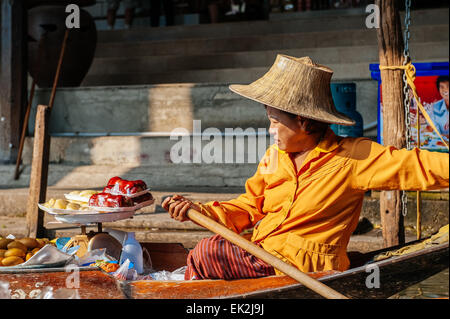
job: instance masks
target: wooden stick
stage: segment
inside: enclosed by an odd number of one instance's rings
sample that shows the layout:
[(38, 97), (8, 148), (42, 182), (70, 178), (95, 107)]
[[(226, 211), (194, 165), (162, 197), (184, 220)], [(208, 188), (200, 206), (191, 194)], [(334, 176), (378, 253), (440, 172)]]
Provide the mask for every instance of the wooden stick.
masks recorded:
[(44, 221), (44, 213), (38, 208), (37, 204), (45, 201), (47, 184), (50, 142), (49, 133), (48, 135), (50, 111), (49, 107), (44, 105), (38, 105), (37, 110), (35, 126), (34, 141), (30, 181), (29, 194), (27, 204), (27, 214), (26, 218), (27, 226), (27, 237), (39, 238), (40, 237), (46, 237), (46, 232), (43, 225)]
[(187, 215), (191, 220), (215, 233), (220, 235), (229, 241), (276, 268), (285, 274), (296, 280), (325, 298), (332, 299), (348, 299), (347, 297), (334, 290), (317, 280), (310, 277), (296, 268), (288, 264), (247, 240), (220, 224), (208, 217), (193, 209), (190, 209), (187, 213)]
[(421, 198), (421, 192), (419, 191), (417, 191), (416, 198), (416, 205), (417, 213), (416, 228), (417, 228), (416, 232), (417, 240), (420, 240), (421, 238)]
[(66, 29), (65, 33), (61, 50), (59, 59), (53, 85), (49, 103), (49, 107), (51, 111), (54, 101), (56, 90), (57, 84), (59, 80), (59, 77), (62, 63), (64, 55), (68, 37), (69, 31), (69, 29)]
[(37, 80), (33, 79), (29, 100), (26, 111), (23, 125), (21, 135), (18, 153), (18, 158), (17, 156), (15, 171), (14, 176), (14, 178), (16, 181), (19, 177), (19, 170), (24, 143), (27, 127), (28, 129), (28, 122), (35, 89), (36, 81)]
[[(416, 219), (416, 235), (417, 240), (421, 240), (421, 192), (417, 190), (416, 197), (416, 210), (417, 214)], [(421, 130), (420, 121), (420, 111), (418, 107), (417, 110), (417, 127), (418, 125), (417, 134), (417, 147), (419, 150), (421, 145), (420, 136), (420, 128)]]

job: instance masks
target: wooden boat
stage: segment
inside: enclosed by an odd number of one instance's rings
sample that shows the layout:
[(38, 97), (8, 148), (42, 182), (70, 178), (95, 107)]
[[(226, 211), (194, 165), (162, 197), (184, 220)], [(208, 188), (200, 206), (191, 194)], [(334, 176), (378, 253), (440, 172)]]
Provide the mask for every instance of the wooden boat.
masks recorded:
[[(319, 295), (287, 276), (273, 276), (255, 279), (223, 280), (165, 281), (148, 280), (142, 281), (120, 281), (99, 269), (94, 270), (90, 267), (79, 268), (79, 286), (76, 290), (77, 297), (84, 299), (194, 299), (219, 298), (322, 298)], [(428, 247), (415, 252), (367, 264), (376, 255), (388, 249), (365, 253), (349, 253), (351, 268), (344, 272), (329, 271), (308, 274), (350, 298), (387, 298), (449, 267), (449, 242)], [(55, 292), (60, 289), (68, 291), (67, 282), (73, 271), (62, 268), (20, 269), (0, 269), (0, 281), (9, 282), (12, 298), (34, 298), (46, 287), (50, 287)], [(154, 269), (172, 271), (184, 265), (187, 257), (187, 251), (181, 244), (149, 243), (141, 243), (150, 252)], [(373, 271), (379, 271), (380, 287), (367, 288), (366, 282)], [(400, 248), (400, 246), (390, 248), (389, 250)]]

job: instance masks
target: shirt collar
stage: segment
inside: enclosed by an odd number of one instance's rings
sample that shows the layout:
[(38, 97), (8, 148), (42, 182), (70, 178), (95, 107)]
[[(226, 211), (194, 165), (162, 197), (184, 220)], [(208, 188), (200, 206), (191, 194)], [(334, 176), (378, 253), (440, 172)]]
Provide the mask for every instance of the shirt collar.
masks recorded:
[(435, 102), (433, 109), (433, 113), (436, 115), (440, 116), (444, 115), (445, 111), (447, 111), (444, 99)]
[(341, 142), (342, 138), (336, 136), (332, 129), (328, 127), (327, 130), (317, 146), (316, 146), (315, 150), (321, 153), (328, 153), (333, 151), (339, 147)]

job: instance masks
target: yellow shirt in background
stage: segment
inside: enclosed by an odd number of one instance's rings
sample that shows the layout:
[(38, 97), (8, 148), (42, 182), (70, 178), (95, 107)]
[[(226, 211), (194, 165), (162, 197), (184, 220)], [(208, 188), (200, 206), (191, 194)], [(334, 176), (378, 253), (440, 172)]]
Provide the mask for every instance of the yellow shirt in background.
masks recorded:
[(305, 272), (332, 270), (344, 271), (350, 266), (346, 250), (351, 235), (357, 226), (365, 192), (369, 190), (431, 190), (449, 187), (449, 154), (415, 149), (408, 151), (404, 149), (399, 150), (390, 146), (385, 147), (366, 138), (343, 138), (335, 135), (329, 128), (324, 137), (316, 148), (307, 155), (297, 176), (294, 165), (288, 153), (282, 151), (273, 145), (268, 149), (255, 174), (246, 181), (246, 193), (233, 200), (200, 204), (203, 214), (207, 215), (238, 233), (246, 229), (254, 227), (252, 241), (260, 245), (267, 251)]

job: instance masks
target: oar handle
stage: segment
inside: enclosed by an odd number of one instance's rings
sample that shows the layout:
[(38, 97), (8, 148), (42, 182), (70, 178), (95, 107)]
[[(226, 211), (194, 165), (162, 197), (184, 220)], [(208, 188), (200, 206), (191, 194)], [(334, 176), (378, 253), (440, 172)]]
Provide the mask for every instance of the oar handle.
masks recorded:
[(317, 280), (311, 277), (276, 257), (227, 228), (208, 217), (193, 209), (189, 209), (187, 213), (188, 218), (200, 225), (219, 235), (258, 258), (271, 265), (285, 274), (296, 280), (322, 296), (329, 299), (348, 299), (347, 297), (334, 290)]

